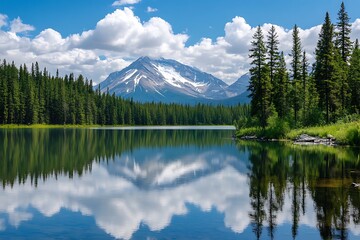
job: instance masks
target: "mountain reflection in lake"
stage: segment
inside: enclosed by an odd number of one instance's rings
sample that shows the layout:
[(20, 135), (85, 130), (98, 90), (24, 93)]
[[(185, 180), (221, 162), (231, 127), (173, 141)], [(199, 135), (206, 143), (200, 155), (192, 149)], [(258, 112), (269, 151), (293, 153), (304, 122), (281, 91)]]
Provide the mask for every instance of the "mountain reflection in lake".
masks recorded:
[(232, 131), (219, 129), (213, 130), (163, 130), (75, 129), (21, 129), (15, 130), (0, 130), (0, 177), (3, 187), (0, 191), (0, 239), (21, 238), (38, 238), (155, 239), (355, 239), (360, 239), (360, 189), (350, 187), (352, 182), (360, 182), (360, 166), (359, 149), (318, 147), (304, 147), (281, 143), (232, 142)]

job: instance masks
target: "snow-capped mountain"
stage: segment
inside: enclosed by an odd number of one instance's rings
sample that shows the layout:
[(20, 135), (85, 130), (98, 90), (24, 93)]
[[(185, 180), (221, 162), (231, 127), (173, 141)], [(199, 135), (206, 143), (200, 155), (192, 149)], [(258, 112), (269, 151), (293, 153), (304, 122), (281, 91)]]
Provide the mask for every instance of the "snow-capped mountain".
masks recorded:
[(148, 57), (141, 57), (126, 68), (118, 72), (111, 73), (106, 80), (100, 83), (100, 90), (104, 92), (108, 91), (124, 98), (132, 98), (136, 101), (143, 102), (186, 103), (186, 104), (205, 103), (212, 103), (234, 97), (242, 93), (240, 88), (238, 92), (234, 87), (228, 92), (228, 85), (221, 80), (211, 75), (189, 66), (180, 63), (174, 60), (162, 59), (152, 59)]

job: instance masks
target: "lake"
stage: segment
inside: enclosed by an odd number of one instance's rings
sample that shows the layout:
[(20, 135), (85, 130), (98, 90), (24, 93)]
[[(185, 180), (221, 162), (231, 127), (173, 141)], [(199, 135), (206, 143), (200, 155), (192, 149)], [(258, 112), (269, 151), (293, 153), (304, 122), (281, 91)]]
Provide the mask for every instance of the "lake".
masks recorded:
[(352, 182), (360, 182), (360, 149), (318, 146), (297, 146), (287, 143), (236, 142), (231, 138), (234, 131), (231, 127), (177, 128), (129, 128), (57, 129), (0, 129), (0, 178), (2, 185), (0, 192), (0, 239), (214, 239), (360, 239), (360, 189), (351, 187)]

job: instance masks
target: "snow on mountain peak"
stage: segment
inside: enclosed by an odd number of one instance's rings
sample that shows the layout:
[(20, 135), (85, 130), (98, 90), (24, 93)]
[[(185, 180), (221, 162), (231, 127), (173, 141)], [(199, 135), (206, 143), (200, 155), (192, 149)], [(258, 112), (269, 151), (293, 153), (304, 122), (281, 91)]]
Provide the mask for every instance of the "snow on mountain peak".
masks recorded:
[(174, 60), (170, 60), (162, 58), (158, 59), (154, 59), (147, 57), (141, 57), (135, 61), (126, 68), (118, 72), (111, 73), (107, 79), (100, 84), (100, 89), (103, 93), (107, 91), (126, 98), (132, 98), (136, 101), (145, 102), (150, 102), (152, 101), (159, 102), (192, 103), (201, 102), (205, 103), (212, 100), (220, 100), (235, 96), (234, 90), (227, 92), (228, 85), (221, 80), (211, 75), (189, 66), (180, 63)]

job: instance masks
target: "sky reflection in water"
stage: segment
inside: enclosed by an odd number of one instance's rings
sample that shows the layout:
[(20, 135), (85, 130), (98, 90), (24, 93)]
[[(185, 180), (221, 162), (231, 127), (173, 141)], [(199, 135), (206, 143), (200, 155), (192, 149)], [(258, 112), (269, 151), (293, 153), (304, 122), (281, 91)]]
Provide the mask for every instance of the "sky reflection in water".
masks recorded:
[[(20, 173), (24, 178), (21, 184), (16, 183), (12, 186), (2, 177), (5, 186), (0, 195), (0, 236), (9, 236), (13, 233), (20, 237), (32, 232), (21, 227), (30, 223), (46, 236), (56, 237), (56, 231), (48, 230), (46, 224), (39, 226), (41, 216), (56, 219), (67, 214), (74, 217), (72, 228), (65, 224), (58, 224), (58, 228), (64, 227), (63, 233), (84, 238), (86, 230), (93, 222), (109, 236), (97, 232), (99, 238), (113, 237), (123, 239), (142, 239), (146, 236), (161, 238), (168, 236), (186, 238), (193, 233), (191, 237), (200, 239), (206, 236), (210, 239), (253, 238), (257, 235), (262, 239), (271, 238), (270, 216), (272, 211), (275, 221), (273, 234), (275, 239), (292, 238), (294, 231), (294, 218), (298, 227), (295, 231), (298, 239), (305, 239), (309, 233), (312, 239), (322, 239), (316, 226), (322, 223), (318, 210), (321, 203), (313, 201), (318, 188), (310, 185), (317, 181), (312, 175), (321, 176), (322, 173), (306, 172), (306, 187), (301, 191), (301, 179), (291, 174), (298, 162), (307, 160), (310, 155), (299, 155), (297, 160), (292, 149), (278, 154), (272, 159), (272, 153), (278, 153), (279, 147), (254, 145), (255, 146), (236, 145), (230, 140), (231, 131), (215, 131), (216, 133), (202, 133), (193, 131), (161, 130), (121, 131), (120, 135), (118, 131), (86, 130), (69, 130), (65, 133), (51, 134), (46, 132), (36, 133), (42, 135), (49, 143), (84, 144), (75, 142), (84, 138), (93, 150), (99, 144), (106, 143), (106, 148), (119, 144), (123, 144), (121, 151), (90, 154), (91, 159), (83, 161), (86, 171), (73, 170), (75, 174), (70, 174), (64, 167), (45, 170), (47, 174)], [(360, 238), (360, 227), (353, 222), (355, 217), (360, 205), (355, 200), (346, 208), (349, 213), (346, 226), (348, 237)], [(287, 157), (285, 167), (286, 174), (285, 181), (281, 184), (281, 173), (271, 172), (274, 165), (265, 166), (269, 170), (260, 170), (256, 157), (266, 161), (278, 161), (283, 156)], [(346, 197), (360, 194), (345, 186), (340, 186), (346, 193)], [(318, 156), (321, 160), (327, 154), (314, 152), (312, 156)], [(45, 151), (42, 161), (46, 161), (48, 154), (60, 154)], [(344, 162), (352, 168), (358, 168), (357, 163)], [(1, 132), (10, 139), (20, 136)], [(139, 144), (137, 138), (149, 139)], [(200, 136), (214, 139), (210, 140), (196, 138)], [(34, 179), (36, 174), (38, 178), (36, 188)], [(253, 219), (261, 219), (261, 226)], [(152, 139), (160, 138), (156, 145)], [(98, 140), (88, 139), (89, 135)], [(63, 150), (59, 145), (54, 149)], [(294, 208), (294, 198), (298, 203)], [(256, 213), (257, 207), (262, 208)], [(40, 152), (44, 150), (31, 149)], [(259, 178), (257, 174), (265, 175)], [(337, 156), (335, 152), (330, 156)], [(286, 186), (277, 187), (282, 184)]]

